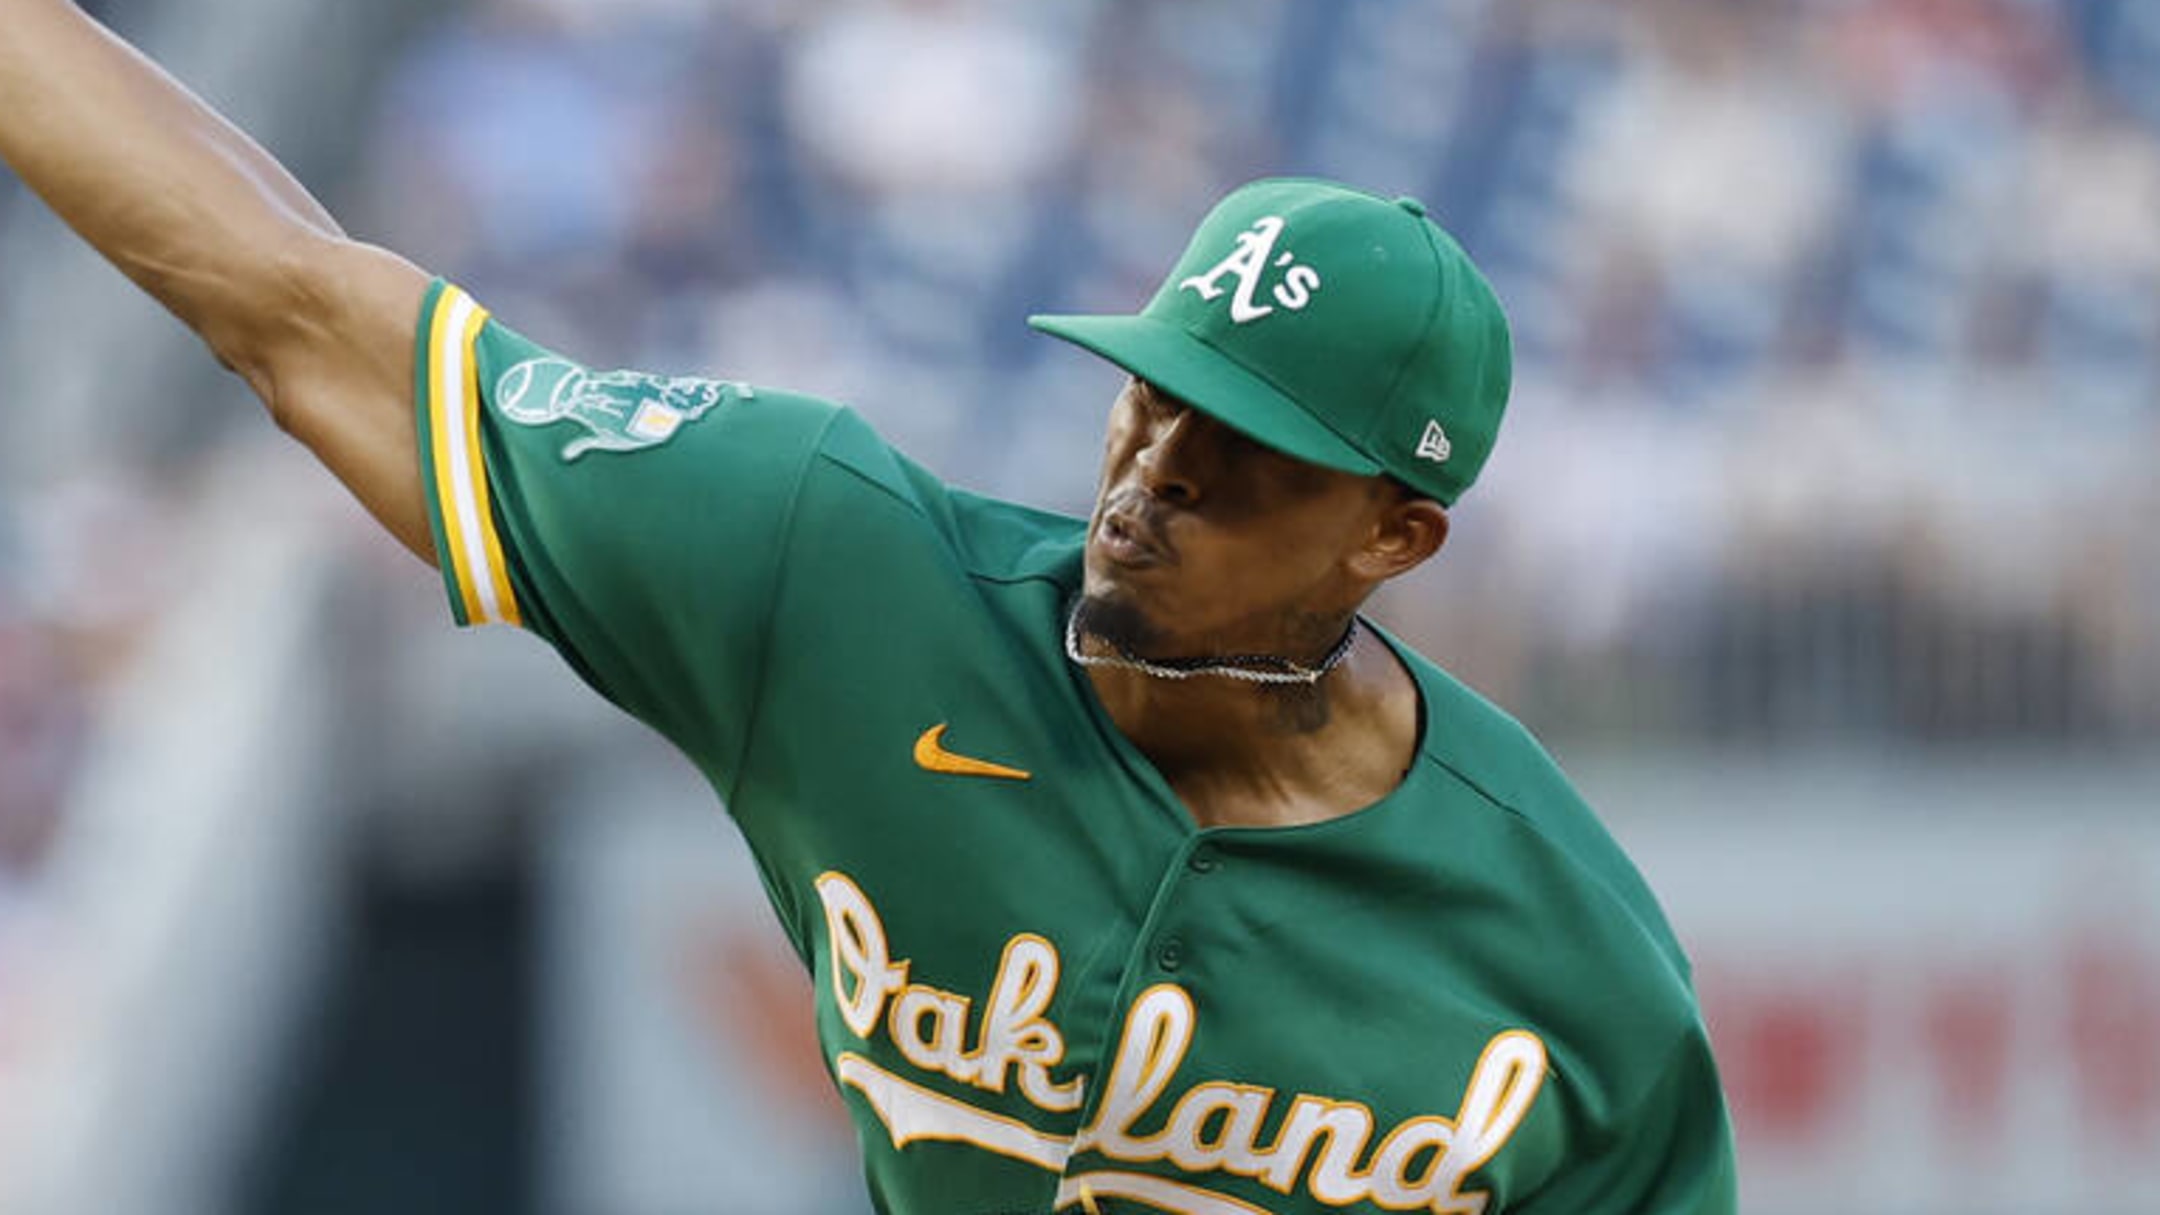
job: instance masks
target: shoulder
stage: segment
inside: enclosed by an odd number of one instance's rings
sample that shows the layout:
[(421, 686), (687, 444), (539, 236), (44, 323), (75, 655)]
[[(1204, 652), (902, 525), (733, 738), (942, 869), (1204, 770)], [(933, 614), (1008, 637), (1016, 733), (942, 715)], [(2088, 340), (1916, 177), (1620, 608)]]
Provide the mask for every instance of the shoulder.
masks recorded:
[(883, 441), (859, 414), (838, 408), (817, 449), (817, 470), (833, 483), (825, 492), (858, 523), (869, 523), (879, 516), (936, 534), (953, 559), (958, 573), (986, 582), (1066, 579), (1085, 524), (1076, 518), (954, 488)]
[(1425, 700), (1427, 719), (1419, 760), (1443, 770), (1449, 779), (1471, 791), (1515, 830), (1526, 832), (1642, 923), (1645, 933), (1684, 970), (1685, 963), (1652, 893), (1629, 858), (1540, 741), (1515, 718), (1414, 650), (1397, 643), (1397, 648), (1418, 681)]
[(1419, 758), (1429, 777), (1456, 794), (1446, 801), (1452, 812), (1444, 822), (1429, 825), (1437, 846), (1452, 854), (1454, 868), (1494, 898), (1524, 987), (1567, 1028), (1563, 1038), (1606, 1061), (1619, 1089), (1633, 1089), (1650, 1078), (1636, 1075), (1630, 1057), (1661, 1040), (1678, 1041), (1699, 1019), (1688, 961), (1656, 899), (1628, 856), (1542, 745), (1521, 723), (1431, 662), (1397, 642), (1425, 697), (1427, 721)]

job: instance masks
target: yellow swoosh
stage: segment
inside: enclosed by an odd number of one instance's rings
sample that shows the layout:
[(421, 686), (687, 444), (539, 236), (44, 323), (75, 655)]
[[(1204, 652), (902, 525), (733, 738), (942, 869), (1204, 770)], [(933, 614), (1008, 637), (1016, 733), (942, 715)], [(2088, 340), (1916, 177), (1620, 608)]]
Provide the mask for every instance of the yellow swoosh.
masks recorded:
[(942, 746), (941, 739), (949, 723), (940, 723), (923, 732), (914, 745), (914, 761), (925, 770), (956, 775), (990, 777), (1023, 781), (1031, 779), (1031, 774), (1026, 771), (950, 752)]

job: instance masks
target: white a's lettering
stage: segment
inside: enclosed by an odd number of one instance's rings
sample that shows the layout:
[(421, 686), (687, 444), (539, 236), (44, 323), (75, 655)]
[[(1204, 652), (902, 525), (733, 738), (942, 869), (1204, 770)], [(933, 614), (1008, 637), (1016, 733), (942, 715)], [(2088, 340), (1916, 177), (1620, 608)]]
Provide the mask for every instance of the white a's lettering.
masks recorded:
[(1065, 1047), (1060, 1032), (1043, 1017), (1054, 995), (1059, 975), (1059, 957), (1048, 940), (1033, 934), (1021, 934), (1010, 939), (993, 983), (975, 1055), (975, 1085), (994, 1092), (1003, 1092), (1007, 1071), (1017, 1065), (1020, 1090), (1031, 1103), (1050, 1111), (1076, 1110), (1081, 1100), (1081, 1080), (1077, 1077), (1062, 1085), (1051, 1082), (1048, 1069), (1062, 1061)]
[(1082, 1131), (1075, 1148), (1097, 1146), (1106, 1156), (1135, 1161), (1158, 1159), (1168, 1154), (1167, 1131), (1141, 1140), (1129, 1136), (1132, 1125), (1159, 1099), (1190, 1048), (1195, 1027), (1194, 1007), (1189, 995), (1176, 984), (1160, 984), (1147, 989), (1131, 1005), (1111, 1067), (1107, 1090), (1090, 1126)]
[(1079, 1108), (1083, 1096), (1081, 1078), (1055, 1082), (1049, 1072), (1062, 1062), (1066, 1047), (1061, 1032), (1043, 1016), (1055, 995), (1060, 963), (1054, 947), (1042, 937), (1023, 933), (1009, 942), (993, 983), (971, 1048), (966, 1041), (974, 1002), (961, 994), (908, 980), (911, 963), (892, 960), (884, 923), (865, 894), (846, 875), (829, 871), (814, 883), (825, 910), (830, 943), (832, 996), (844, 1022), (857, 1038), (868, 1041), (883, 1021), (889, 1038), (911, 1064), (986, 1091), (1005, 1092), (1008, 1075), (1014, 1075), (1021, 1093), (1040, 1109), (1063, 1112)]
[(830, 871), (817, 879), (816, 888), (826, 911), (835, 1001), (845, 1023), (857, 1036), (867, 1038), (877, 1025), (888, 997), (906, 986), (908, 964), (891, 962), (885, 931), (874, 906), (849, 877)]
[(1208, 271), (1181, 280), (1179, 290), (1193, 290), (1204, 300), (1213, 301), (1225, 293), (1220, 280), (1229, 274), (1238, 280), (1231, 301), (1231, 318), (1235, 324), (1244, 324), (1272, 314), (1275, 306), (1256, 302), (1255, 298), (1269, 265), (1288, 268), (1284, 280), (1269, 293), (1278, 305), (1296, 312), (1304, 308), (1321, 285), (1320, 275), (1312, 267), (1296, 264), (1292, 253), (1274, 254), (1286, 223), (1280, 216), (1268, 216), (1257, 221), (1249, 230), (1238, 235), (1234, 251)]
[[(1200, 1079), (1175, 1092), (1172, 1088), (1200, 1033), (1194, 997), (1176, 983), (1155, 984), (1134, 998), (1108, 1059), (1100, 1104), (1074, 1138), (1038, 1128), (919, 1083), (929, 1073), (987, 1093), (1017, 1092), (1046, 1113), (1072, 1113), (1083, 1105), (1083, 1076), (1052, 1080), (1067, 1050), (1061, 1030), (1046, 1017), (1059, 983), (1060, 958), (1050, 940), (1028, 932), (1009, 938), (987, 995), (979, 1000), (909, 979), (911, 962), (895, 958), (878, 910), (847, 875), (829, 871), (814, 883), (827, 915), (831, 997), (849, 1031), (866, 1043), (882, 1030), (908, 1066), (894, 1070), (854, 1051), (837, 1051), (834, 1071), (842, 1084), (859, 1090), (900, 1149), (918, 1140), (963, 1142), (1058, 1173), (1088, 1150), (1117, 1166), (1167, 1160), (1190, 1178), (1218, 1172), (1248, 1178), (1287, 1196), (1301, 1188), (1330, 1207), (1362, 1204), (1442, 1215), (1484, 1215), (1491, 1194), (1464, 1186), (1515, 1136), (1539, 1096), (1549, 1058), (1537, 1035), (1517, 1028), (1493, 1035), (1473, 1069), (1453, 1117), (1421, 1113), (1387, 1127), (1366, 1104), (1225, 1079)], [(1205, 1204), (1171, 1209), (1227, 1210), (1206, 1190), (1112, 1167), (1065, 1173), (1057, 1204), (1064, 1211), (1088, 1192), (1153, 1200), (1174, 1192)], [(1261, 1138), (1282, 1096), (1290, 1100), (1270, 1139)]]
[(1511, 1139), (1530, 1110), (1543, 1086), (1548, 1058), (1543, 1042), (1529, 1031), (1511, 1030), (1495, 1036), (1487, 1045), (1473, 1073), (1444, 1151), (1423, 1178), (1405, 1182), (1413, 1199), (1429, 1202), (1435, 1211), (1482, 1211), (1482, 1195), (1462, 1193), (1459, 1187), (1471, 1172), (1484, 1165)]

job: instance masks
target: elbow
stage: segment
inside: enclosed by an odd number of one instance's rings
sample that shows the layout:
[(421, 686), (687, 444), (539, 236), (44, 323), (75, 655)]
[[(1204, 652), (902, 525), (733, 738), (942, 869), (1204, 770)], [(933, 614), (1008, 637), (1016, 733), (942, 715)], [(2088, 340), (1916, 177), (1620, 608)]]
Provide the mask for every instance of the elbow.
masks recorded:
[(274, 247), (260, 250), (206, 294), (214, 305), (182, 313), (219, 362), (246, 382), (281, 429), (314, 449), (353, 424), (372, 425), (380, 402), (409, 409), (414, 325), (430, 279), (395, 254), (344, 238), (310, 233), (283, 239)]
[(219, 365), (242, 380), (263, 406), (273, 422), (289, 435), (293, 429), (288, 397), (280, 395), (278, 370), (279, 360), (272, 355), (268, 344), (245, 338), (210, 325), (196, 326), (198, 335)]
[(325, 311), (335, 296), (326, 280), (326, 261), (318, 240), (296, 241), (268, 253), (243, 282), (232, 287), (232, 304), (195, 328), (218, 363), (245, 381), (279, 429), (293, 435), (301, 425), (296, 406), (303, 394), (293, 391), (333, 327)]
[(300, 395), (284, 388), (291, 382), (277, 375), (275, 362), (264, 360), (239, 361), (220, 353), (216, 356), (220, 364), (243, 380), (262, 406), (273, 424), (288, 437), (303, 438), (297, 403)]

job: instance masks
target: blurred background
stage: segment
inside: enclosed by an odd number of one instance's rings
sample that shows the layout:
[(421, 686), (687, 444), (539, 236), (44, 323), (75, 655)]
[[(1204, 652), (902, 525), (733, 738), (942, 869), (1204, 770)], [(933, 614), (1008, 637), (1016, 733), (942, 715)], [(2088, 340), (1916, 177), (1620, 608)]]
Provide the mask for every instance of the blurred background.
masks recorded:
[[(515, 327), (586, 362), (747, 379), (846, 399), (907, 452), (963, 486), (1082, 511), (1117, 374), (1025, 329), (1027, 311), (1136, 308), (1217, 195), (1253, 175), (1315, 172), (1422, 198), (1489, 270), (1516, 323), (1520, 382), (1503, 439), (1444, 556), (1376, 613), (1544, 736), (1647, 872), (1692, 954), (1737, 1120), (1746, 1211), (1913, 1215), (2160, 1210), (2160, 444), (2160, 6), (2145, 0), (797, 0), (103, 0), (90, 6), (265, 141), (359, 234), (458, 280)], [(866, 1211), (851, 1146), (811, 1049), (807, 990), (724, 818), (685, 763), (585, 691), (530, 637), (451, 629), (436, 578), (384, 538), (189, 339), (0, 175), (0, 983), (0, 1212), (23, 1213), (483, 1212), (591, 1215)]]

